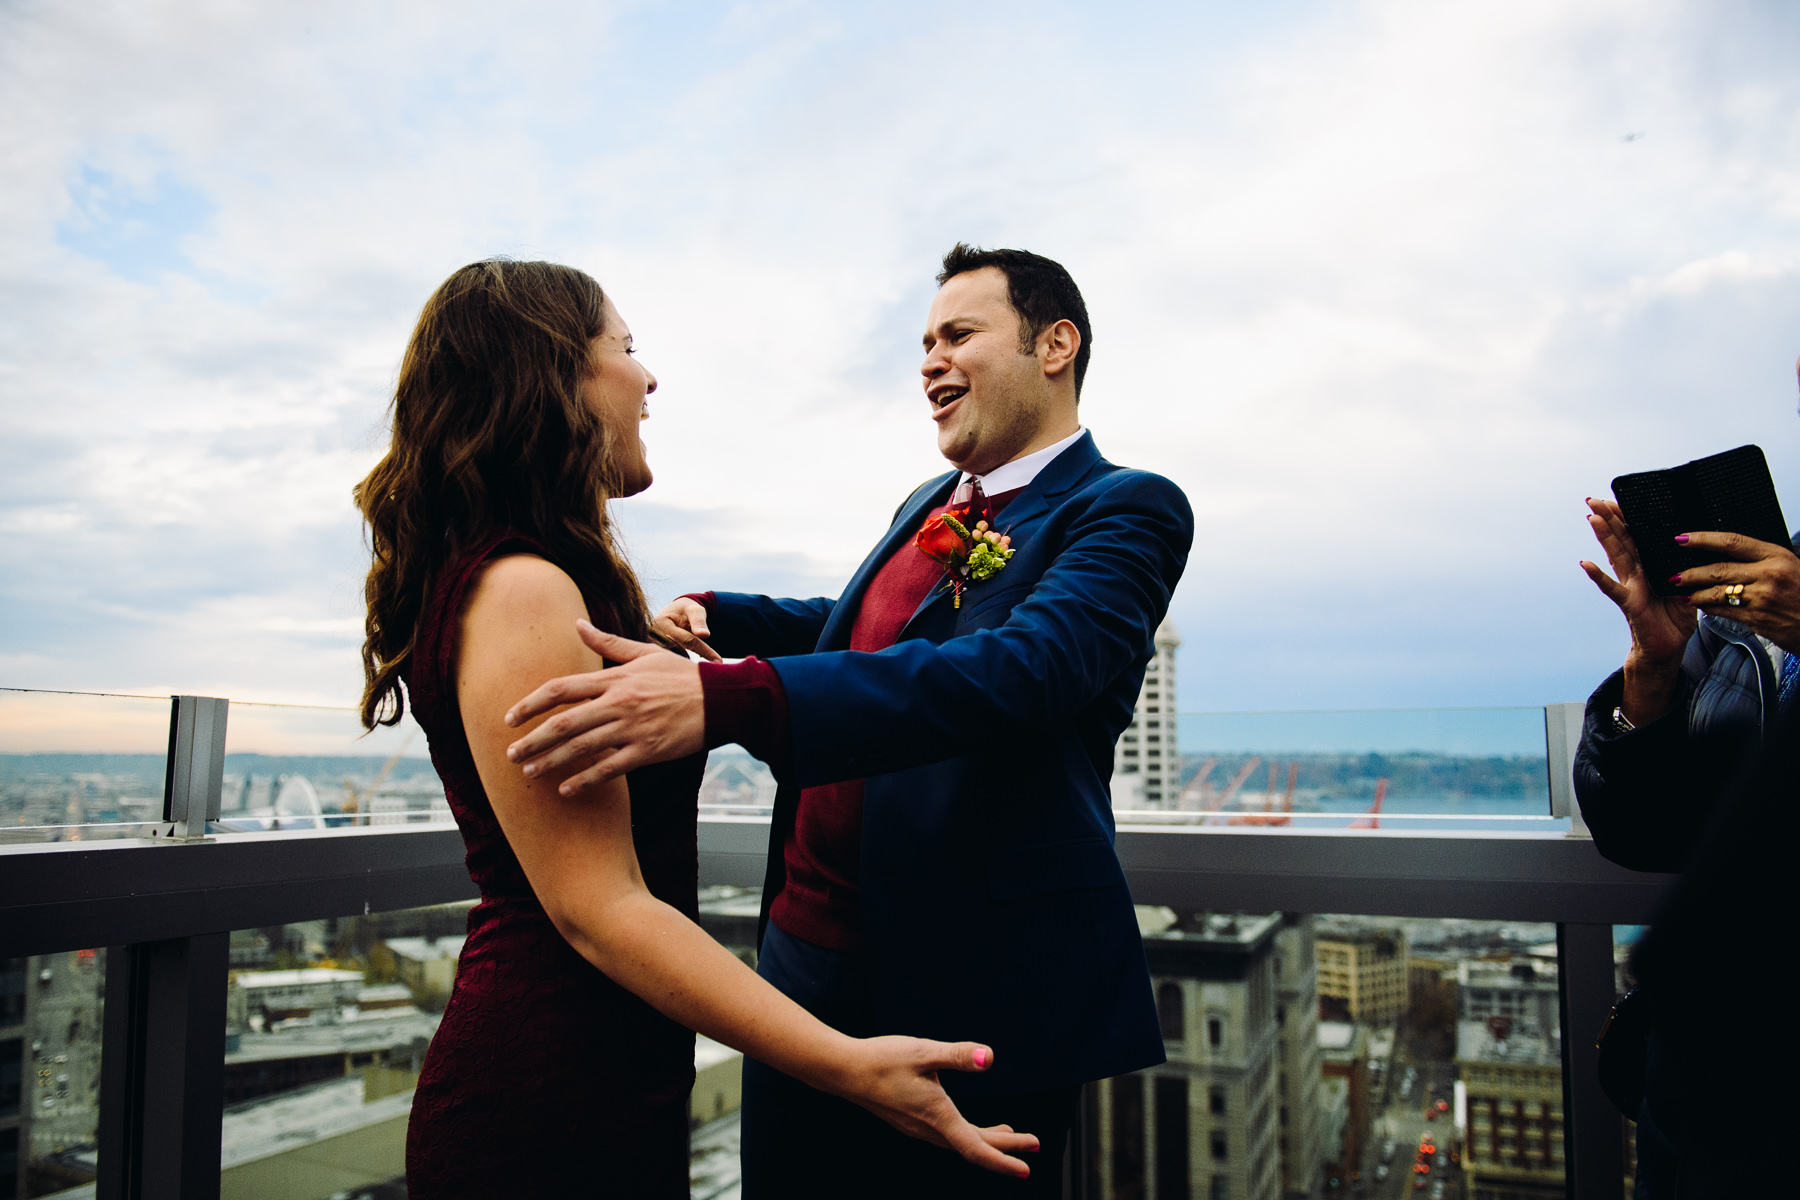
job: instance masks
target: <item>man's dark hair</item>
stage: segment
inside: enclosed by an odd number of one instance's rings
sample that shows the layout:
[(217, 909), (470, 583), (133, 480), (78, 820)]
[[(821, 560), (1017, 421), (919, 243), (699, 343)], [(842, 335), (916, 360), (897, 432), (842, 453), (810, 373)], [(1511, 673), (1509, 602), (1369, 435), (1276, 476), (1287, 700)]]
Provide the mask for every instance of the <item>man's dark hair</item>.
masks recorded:
[(1059, 263), (1028, 251), (1013, 249), (984, 250), (959, 242), (944, 257), (942, 271), (935, 277), (940, 286), (954, 276), (989, 267), (998, 268), (1007, 278), (1010, 303), (1019, 316), (1021, 353), (1034, 355), (1037, 336), (1061, 319), (1067, 319), (1076, 327), (1081, 339), (1074, 363), (1074, 381), (1078, 400), (1090, 357), (1092, 338), (1086, 306), (1073, 278)]

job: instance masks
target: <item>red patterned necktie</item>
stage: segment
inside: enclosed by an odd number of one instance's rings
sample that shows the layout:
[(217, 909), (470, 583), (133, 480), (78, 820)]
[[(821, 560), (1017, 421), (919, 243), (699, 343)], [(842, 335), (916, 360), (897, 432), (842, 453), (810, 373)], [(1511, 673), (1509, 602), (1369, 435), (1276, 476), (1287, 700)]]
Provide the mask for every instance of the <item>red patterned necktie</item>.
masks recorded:
[(962, 522), (971, 529), (977, 521), (992, 520), (987, 498), (978, 478), (971, 475), (953, 491), (948, 507), (953, 513), (966, 508), (969, 518)]

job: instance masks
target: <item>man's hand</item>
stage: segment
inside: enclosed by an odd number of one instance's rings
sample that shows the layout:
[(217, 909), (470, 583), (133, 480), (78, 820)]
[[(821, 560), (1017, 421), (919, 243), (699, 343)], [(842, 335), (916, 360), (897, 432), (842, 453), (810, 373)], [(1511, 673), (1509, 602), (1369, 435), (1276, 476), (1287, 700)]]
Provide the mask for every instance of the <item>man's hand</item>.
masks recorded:
[(704, 639), (710, 635), (705, 606), (686, 596), (674, 600), (653, 618), (654, 627), (678, 645), (708, 661), (718, 662), (723, 660)]
[[(1687, 599), (1710, 615), (1727, 618), (1744, 625), (1791, 653), (1800, 653), (1800, 560), (1789, 547), (1755, 540), (1732, 532), (1701, 532), (1681, 535), (1688, 547), (1717, 552), (1722, 561), (1685, 571), (1677, 578), (1682, 586), (1700, 585)], [(1739, 585), (1738, 605), (1730, 605), (1727, 588)]]
[(584, 620), (577, 620), (578, 634), (591, 649), (618, 665), (596, 672), (560, 677), (541, 686), (506, 712), (506, 724), (516, 726), (563, 705), (573, 706), (547, 720), (508, 748), (507, 759), (522, 764), (526, 776), (575, 767), (592, 759), (594, 763), (561, 783), (559, 791), (566, 796), (578, 795), (641, 766), (674, 760), (704, 749), (704, 704), (697, 663), (655, 645), (633, 641), (602, 632)]

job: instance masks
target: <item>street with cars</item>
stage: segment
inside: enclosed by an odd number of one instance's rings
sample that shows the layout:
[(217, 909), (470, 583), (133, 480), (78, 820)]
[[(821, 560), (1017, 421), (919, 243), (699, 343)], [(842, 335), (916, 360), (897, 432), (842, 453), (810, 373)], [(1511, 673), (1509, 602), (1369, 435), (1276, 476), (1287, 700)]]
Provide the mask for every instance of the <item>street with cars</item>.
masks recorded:
[(1384, 1069), (1371, 1074), (1371, 1102), (1376, 1109), (1364, 1158), (1353, 1184), (1353, 1194), (1383, 1200), (1419, 1197), (1423, 1200), (1464, 1200), (1464, 1183), (1460, 1163), (1462, 1149), (1456, 1133), (1453, 1108), (1455, 1071), (1453, 1063), (1426, 1057), (1432, 1047), (1426, 1040), (1406, 1037), (1404, 1022), (1394, 1038), (1394, 1050)]

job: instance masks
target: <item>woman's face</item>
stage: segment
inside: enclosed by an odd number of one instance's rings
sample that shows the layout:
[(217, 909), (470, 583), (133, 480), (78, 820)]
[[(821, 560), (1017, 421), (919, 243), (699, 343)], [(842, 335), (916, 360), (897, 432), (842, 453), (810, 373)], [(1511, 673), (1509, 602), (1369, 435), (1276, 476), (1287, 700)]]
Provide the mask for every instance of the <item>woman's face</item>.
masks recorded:
[(580, 396), (608, 428), (623, 495), (633, 495), (647, 488), (653, 479), (639, 431), (640, 422), (648, 417), (646, 397), (657, 388), (656, 378), (633, 357), (631, 332), (609, 297), (605, 302), (605, 321), (602, 333), (590, 343), (590, 370), (580, 385)]

